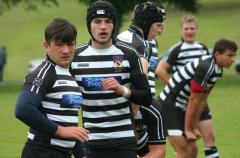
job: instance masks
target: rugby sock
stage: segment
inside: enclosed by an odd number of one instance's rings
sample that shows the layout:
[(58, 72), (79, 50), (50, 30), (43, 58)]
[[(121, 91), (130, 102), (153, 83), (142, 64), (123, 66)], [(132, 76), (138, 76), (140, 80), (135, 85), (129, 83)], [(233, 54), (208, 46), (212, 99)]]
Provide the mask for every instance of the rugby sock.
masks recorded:
[(216, 147), (215, 146), (213, 147), (204, 147), (204, 150), (206, 158), (219, 158), (219, 154)]

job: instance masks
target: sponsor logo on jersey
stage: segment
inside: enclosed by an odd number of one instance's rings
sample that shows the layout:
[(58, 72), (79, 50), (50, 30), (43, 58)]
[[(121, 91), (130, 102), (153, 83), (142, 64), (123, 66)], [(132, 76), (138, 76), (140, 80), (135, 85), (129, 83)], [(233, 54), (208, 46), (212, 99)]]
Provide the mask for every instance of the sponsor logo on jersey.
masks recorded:
[(43, 82), (41, 78), (38, 77), (34, 79), (36, 80), (33, 81), (33, 85), (37, 86), (35, 87), (40, 87), (42, 83)]
[(89, 67), (89, 63), (80, 63), (76, 65), (78, 66), (76, 67)]
[[(82, 78), (82, 82), (83, 86), (86, 91), (103, 91), (104, 89), (102, 84), (102, 80), (113, 76), (108, 76), (110, 77), (84, 77)], [(122, 81), (122, 80), (120, 76), (116, 76), (112, 77), (115, 78), (121, 85)]]
[(58, 81), (58, 83), (59, 85), (63, 84), (67, 84), (67, 81)]
[(150, 60), (150, 67), (154, 69), (156, 68), (158, 61), (156, 58), (151, 57)]
[(64, 108), (80, 108), (81, 105), (83, 100), (81, 95), (70, 94), (66, 94), (62, 96), (62, 102), (61, 107)]

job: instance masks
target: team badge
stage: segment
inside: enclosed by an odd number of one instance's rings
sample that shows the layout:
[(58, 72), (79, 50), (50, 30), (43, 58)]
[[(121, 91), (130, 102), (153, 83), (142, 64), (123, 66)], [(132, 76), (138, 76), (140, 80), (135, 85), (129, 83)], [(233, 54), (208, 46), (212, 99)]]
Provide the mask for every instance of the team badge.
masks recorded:
[(124, 67), (123, 66), (123, 56), (113, 56), (113, 60), (114, 64), (113, 67), (117, 69)]

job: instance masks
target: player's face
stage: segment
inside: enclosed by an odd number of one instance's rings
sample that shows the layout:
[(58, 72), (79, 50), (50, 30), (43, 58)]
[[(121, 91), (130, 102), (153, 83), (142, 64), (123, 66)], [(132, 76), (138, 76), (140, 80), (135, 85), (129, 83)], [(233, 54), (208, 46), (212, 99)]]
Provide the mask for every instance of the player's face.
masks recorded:
[(194, 22), (190, 22), (186, 23), (186, 22), (182, 24), (181, 31), (183, 39), (186, 43), (192, 43), (194, 42), (196, 37), (197, 27), (195, 23)]
[(149, 41), (155, 38), (155, 36), (161, 35), (162, 32), (164, 27), (164, 22), (160, 23), (162, 22), (156, 22), (152, 24), (150, 30), (149, 29), (148, 39)]
[(111, 19), (107, 18), (95, 18), (97, 19), (93, 19), (91, 23), (91, 33), (94, 38), (98, 43), (105, 44), (111, 44), (111, 40), (110, 39), (112, 34), (113, 28), (113, 23)]
[(216, 57), (216, 61), (219, 67), (230, 68), (232, 64), (235, 60), (236, 54), (236, 52), (231, 51), (233, 50), (226, 49), (223, 54), (221, 54), (217, 52), (215, 56)]
[(50, 41), (50, 43), (49, 43), (45, 41), (44, 44), (45, 51), (46, 51), (49, 56), (53, 61), (54, 62), (61, 67), (65, 68), (69, 68), (69, 66), (73, 58), (76, 45), (76, 41), (72, 41), (74, 42), (68, 44), (61, 42), (54, 41)]

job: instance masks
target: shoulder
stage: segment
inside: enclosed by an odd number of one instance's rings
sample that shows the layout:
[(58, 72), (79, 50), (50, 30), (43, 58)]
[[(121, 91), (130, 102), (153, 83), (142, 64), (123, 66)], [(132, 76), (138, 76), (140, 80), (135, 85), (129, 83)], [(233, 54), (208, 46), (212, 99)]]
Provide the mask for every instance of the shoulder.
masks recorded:
[(133, 47), (122, 42), (116, 42), (115, 46), (117, 46), (115, 47), (119, 49), (125, 54), (127, 54), (138, 55), (138, 51)]
[(182, 45), (183, 45), (184, 42), (181, 40), (179, 41), (173, 45), (168, 49), (168, 53), (175, 52), (180, 50)]
[(86, 43), (80, 46), (75, 49), (75, 55), (80, 53), (84, 51), (84, 50), (88, 48), (89, 44), (90, 43)]
[(199, 58), (200, 59), (195, 59), (194, 62), (195, 67), (196, 67), (201, 71), (205, 72), (206, 73), (212, 72), (212, 71), (215, 67), (215, 61), (213, 57), (211, 56), (213, 55), (206, 55)]

